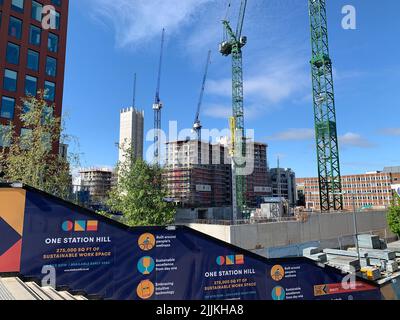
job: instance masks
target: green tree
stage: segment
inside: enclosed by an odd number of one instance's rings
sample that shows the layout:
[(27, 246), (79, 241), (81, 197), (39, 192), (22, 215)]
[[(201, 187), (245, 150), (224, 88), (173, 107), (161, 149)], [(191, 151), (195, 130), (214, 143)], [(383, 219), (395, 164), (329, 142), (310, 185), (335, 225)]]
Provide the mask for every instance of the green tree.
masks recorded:
[(389, 226), (392, 232), (399, 236), (400, 236), (400, 197), (395, 191), (394, 193), (394, 197), (392, 203), (392, 204), (389, 208), (387, 217)]
[(174, 204), (170, 203), (165, 200), (167, 196), (166, 189), (162, 182), (162, 169), (157, 165), (149, 164), (143, 160), (139, 159), (133, 159), (131, 149), (124, 149), (125, 159), (122, 163), (118, 163), (116, 173), (118, 176), (118, 182), (111, 190), (107, 204), (110, 209), (115, 212), (119, 212), (123, 214), (122, 222), (130, 226), (152, 226), (167, 225), (173, 223), (176, 211)]
[(17, 107), (21, 124), (23, 129), (20, 136), (15, 134), (15, 127), (12, 122), (8, 127), (3, 126), (0, 136), (6, 146), (0, 152), (0, 172), (2, 170), (3, 180), (10, 182), (20, 182), (64, 199), (68, 199), (70, 195), (72, 182), (70, 172), (70, 165), (68, 160), (60, 157), (57, 147), (59, 142), (63, 142), (66, 136), (62, 134), (61, 120), (53, 115), (53, 107), (48, 105), (44, 98), (44, 92), (38, 92), (38, 97), (28, 97), (21, 100), (23, 107)]

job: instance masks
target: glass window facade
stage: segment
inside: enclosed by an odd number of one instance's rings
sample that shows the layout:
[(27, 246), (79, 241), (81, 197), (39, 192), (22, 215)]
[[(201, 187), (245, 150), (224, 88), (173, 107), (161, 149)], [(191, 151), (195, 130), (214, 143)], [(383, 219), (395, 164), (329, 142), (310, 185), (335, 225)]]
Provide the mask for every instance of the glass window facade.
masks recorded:
[(51, 57), (47, 57), (46, 60), (46, 73), (48, 76), (55, 77), (56, 75), (57, 65), (57, 61), (56, 59)]
[[(16, 132), (20, 133), (22, 123), (16, 118), (23, 112), (28, 111), (22, 100), (28, 96), (37, 96), (37, 91), (43, 91), (47, 107), (43, 114), (43, 119), (62, 114), (61, 98), (63, 89), (61, 85), (64, 71), (65, 55), (65, 44), (67, 32), (66, 27), (68, 7), (69, 0), (0, 0), (0, 27), (2, 35), (0, 42), (3, 62), (0, 66), (0, 126), (5, 126), (14, 123)], [(41, 25), (43, 17), (50, 18), (50, 22), (56, 23), (48, 30)], [(50, 5), (55, 9), (44, 13), (43, 8)], [(0, 152), (4, 143), (0, 132)], [(14, 111), (19, 105), (23, 110)]]
[(0, 117), (7, 119), (13, 119), (14, 115), (15, 103), (15, 99), (13, 98), (3, 96), (1, 100), (1, 106), (0, 113)]
[(44, 97), (46, 100), (53, 101), (55, 100), (55, 83), (49, 81), (45, 81), (45, 93)]
[(7, 125), (0, 125), (0, 147), (9, 147), (10, 145), (10, 133), (11, 127)]
[(15, 92), (17, 89), (17, 83), (18, 73), (15, 71), (7, 69), (5, 69), (4, 76), (3, 85), (3, 89), (4, 89), (11, 92)]
[(37, 78), (32, 76), (27, 75), (25, 79), (25, 94), (31, 96), (36, 96), (37, 92)]
[(35, 26), (31, 25), (30, 27), (29, 38), (29, 43), (33, 45), (40, 46), (41, 40), (41, 29)]
[(59, 41), (58, 36), (52, 33), (49, 33), (48, 38), (48, 49), (50, 52), (57, 53), (58, 51), (58, 45)]
[(32, 5), (31, 18), (40, 22), (42, 19), (42, 12), (43, 8), (42, 4), (39, 3), (35, 1), (32, 1)]
[(6, 55), (6, 59), (7, 63), (18, 65), (19, 63), (19, 61), (20, 47), (14, 43), (8, 42), (7, 47)]
[(22, 22), (21, 20), (11, 16), (9, 22), (9, 31), (8, 29), (9, 36), (19, 39), (21, 39), (22, 35)]
[(39, 69), (39, 53), (35, 51), (31, 50), (28, 50), (27, 63), (27, 68), (31, 69), (29, 70), (38, 71)]
[(11, 5), (13, 10), (21, 13), (24, 11), (24, 0), (12, 0), (12, 4)]

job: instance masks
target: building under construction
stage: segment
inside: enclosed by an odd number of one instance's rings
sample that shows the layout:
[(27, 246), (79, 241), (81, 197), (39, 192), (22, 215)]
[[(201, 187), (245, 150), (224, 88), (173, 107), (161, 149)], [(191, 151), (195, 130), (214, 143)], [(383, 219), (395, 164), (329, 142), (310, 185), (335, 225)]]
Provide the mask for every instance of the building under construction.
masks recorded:
[(221, 207), (231, 205), (231, 167), (226, 148), (218, 144), (211, 144), (202, 142), (186, 140), (167, 143), (167, 162), (164, 177), (166, 181), (170, 197), (181, 207), (189, 208), (210, 207)]
[[(195, 140), (186, 140), (182, 141), (176, 141), (167, 143), (167, 157), (166, 170), (164, 176), (169, 192), (169, 197), (181, 207), (186, 208), (200, 208), (223, 207), (232, 206), (232, 175), (231, 162), (227, 146), (222, 143), (213, 144), (202, 142)], [(268, 185), (267, 148), (267, 144), (256, 143), (252, 144), (252, 148), (248, 147), (249, 153), (255, 156), (247, 158), (254, 163), (254, 170), (252, 174), (246, 177), (246, 203), (248, 207), (256, 207), (258, 197), (270, 195), (272, 190)]]
[(90, 204), (95, 205), (100, 205), (104, 203), (108, 196), (108, 193), (111, 191), (113, 178), (113, 174), (112, 170), (105, 168), (88, 168), (80, 171), (80, 182), (79, 191), (84, 190), (89, 192), (90, 200)]

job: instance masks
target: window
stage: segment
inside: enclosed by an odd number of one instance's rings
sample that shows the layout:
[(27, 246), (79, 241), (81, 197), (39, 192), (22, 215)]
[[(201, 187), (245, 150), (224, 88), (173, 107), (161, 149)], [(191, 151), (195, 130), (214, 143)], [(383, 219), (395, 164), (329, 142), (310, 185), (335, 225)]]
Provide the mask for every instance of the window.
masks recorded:
[(21, 14), (24, 10), (24, 0), (12, 0), (12, 9), (18, 12), (21, 12)]
[(46, 62), (46, 74), (49, 76), (55, 77), (56, 76), (57, 64), (57, 60), (51, 57), (47, 57)]
[(41, 38), (41, 29), (35, 26), (31, 25), (30, 27), (29, 40), (30, 44), (38, 46), (40, 46)]
[(4, 76), (3, 85), (3, 89), (4, 89), (8, 91), (15, 92), (17, 89), (17, 72), (7, 69), (5, 69)]
[(50, 52), (57, 53), (58, 51), (58, 36), (52, 33), (49, 33), (48, 38), (48, 49)]
[(25, 150), (29, 149), (30, 144), (31, 146), (32, 133), (32, 129), (21, 128), (21, 148)]
[(51, 0), (51, 3), (57, 6), (61, 6), (61, 4), (62, 0)]
[(31, 107), (29, 103), (28, 102), (24, 102), (23, 105), (22, 109), (22, 113), (26, 113), (29, 112)]
[(39, 53), (36, 52), (32, 50), (28, 50), (27, 65), (28, 68), (34, 71), (38, 71), (39, 67)]
[(8, 31), (9, 35), (18, 39), (21, 39), (22, 29), (22, 21), (19, 19), (12, 17), (10, 17), (9, 25), (9, 29)]
[(53, 107), (46, 106), (43, 110), (42, 121), (43, 123), (52, 119), (53, 119)]
[(0, 125), (0, 147), (9, 147), (10, 145), (10, 139), (11, 137), (9, 136), (11, 128), (10, 126), (4, 125)]
[(36, 96), (37, 92), (37, 79), (38, 78), (27, 75), (25, 79), (25, 94), (28, 95), (32, 96)]
[(3, 96), (1, 102), (1, 104), (0, 117), (8, 119), (13, 119), (15, 106), (15, 99)]
[(45, 93), (44, 97), (46, 100), (53, 101), (55, 100), (55, 83), (49, 81), (45, 81)]
[(54, 12), (55, 18), (54, 16), (55, 20), (55, 26), (58, 31), (60, 28), (60, 13), (56, 11)]
[(42, 14), (43, 6), (39, 3), (35, 1), (32, 1), (32, 5), (31, 18), (36, 20), (40, 22), (41, 22), (42, 18)]
[(19, 59), (20, 47), (17, 45), (9, 42), (7, 46), (6, 56), (6, 60), (8, 63), (15, 64), (19, 64)]

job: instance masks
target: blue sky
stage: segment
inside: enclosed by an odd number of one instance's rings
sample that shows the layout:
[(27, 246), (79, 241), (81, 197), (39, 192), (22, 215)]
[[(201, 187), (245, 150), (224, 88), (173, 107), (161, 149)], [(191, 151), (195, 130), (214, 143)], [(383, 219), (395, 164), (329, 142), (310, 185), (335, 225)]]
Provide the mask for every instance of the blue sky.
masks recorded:
[[(137, 73), (137, 107), (145, 111), (145, 132), (153, 127), (153, 113), (151, 107), (154, 100), (161, 32), (164, 26), (167, 34), (161, 92), (163, 104), (163, 128), (167, 130), (168, 121), (177, 121), (179, 129), (191, 128), (198, 99), (207, 51), (213, 50), (211, 63), (201, 118), (204, 128), (227, 129), (231, 105), (230, 89), (231, 61), (218, 53), (218, 45), (223, 35), (221, 21), (226, 13), (227, 0), (71, 0), (70, 5), (66, 73), (64, 93), (64, 114), (68, 133), (80, 142), (72, 147), (73, 151), (81, 152), (81, 166), (113, 166), (117, 161), (118, 153), (115, 145), (119, 137), (119, 110), (132, 104), (133, 74)], [(334, 69), (338, 127), (340, 138), (342, 175), (382, 169), (385, 166), (400, 165), (399, 137), (400, 133), (400, 45), (399, 40), (400, 20), (396, 15), (400, 10), (400, 2), (396, 0), (330, 0), (328, 6), (329, 40)], [(269, 166), (274, 167), (279, 154), (282, 166), (294, 169), (298, 177), (316, 176), (316, 154), (313, 135), (313, 113), (311, 97), (309, 20), (306, 0), (250, 0), (243, 33), (248, 36), (248, 44), (244, 49), (246, 128), (254, 129), (256, 140), (269, 143)], [(343, 5), (353, 4), (357, 11), (357, 30), (344, 30), (341, 25)], [(231, 21), (236, 24), (239, 0), (232, 0)]]

